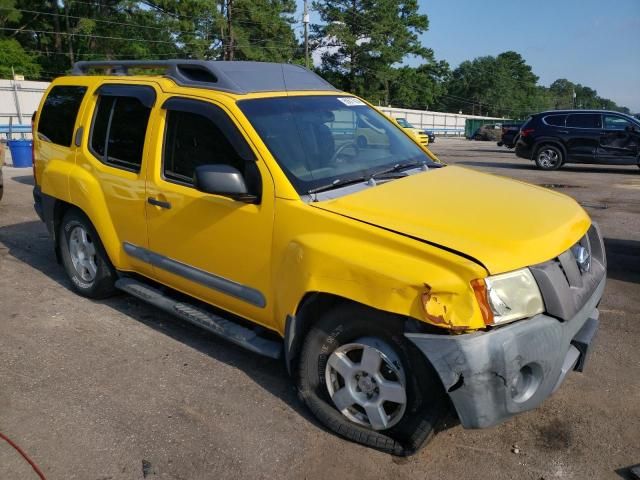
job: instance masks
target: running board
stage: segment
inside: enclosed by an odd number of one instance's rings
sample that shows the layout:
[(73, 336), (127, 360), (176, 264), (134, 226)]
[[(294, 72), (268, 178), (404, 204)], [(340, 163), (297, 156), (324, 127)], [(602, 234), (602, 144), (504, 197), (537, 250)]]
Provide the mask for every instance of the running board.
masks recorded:
[(115, 287), (180, 318), (196, 325), (227, 340), (253, 352), (275, 359), (280, 359), (282, 352), (282, 343), (260, 337), (251, 329), (186, 303), (177, 301), (166, 295), (159, 290), (144, 283), (131, 278), (123, 277), (116, 281)]

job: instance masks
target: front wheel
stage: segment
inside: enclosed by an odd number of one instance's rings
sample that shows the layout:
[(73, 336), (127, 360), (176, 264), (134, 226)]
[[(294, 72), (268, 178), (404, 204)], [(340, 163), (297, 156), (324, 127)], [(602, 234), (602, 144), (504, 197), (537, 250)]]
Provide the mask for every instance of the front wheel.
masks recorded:
[(403, 335), (401, 319), (358, 305), (343, 305), (326, 313), (310, 330), (303, 345), (298, 372), (298, 387), (300, 396), (320, 422), (336, 433), (350, 440), (397, 455), (412, 454), (425, 444), (447, 412), (446, 394), (436, 373), (425, 358)]
[(58, 233), (59, 245), (63, 265), (75, 291), (83, 296), (96, 299), (105, 298), (111, 295), (116, 291), (114, 285), (117, 275), (109, 260), (96, 231), (91, 223), (84, 214), (74, 209), (67, 212), (64, 216)]
[(537, 151), (535, 159), (537, 167), (543, 170), (558, 170), (562, 165), (564, 160), (562, 151), (559, 148), (552, 145), (542, 145)]

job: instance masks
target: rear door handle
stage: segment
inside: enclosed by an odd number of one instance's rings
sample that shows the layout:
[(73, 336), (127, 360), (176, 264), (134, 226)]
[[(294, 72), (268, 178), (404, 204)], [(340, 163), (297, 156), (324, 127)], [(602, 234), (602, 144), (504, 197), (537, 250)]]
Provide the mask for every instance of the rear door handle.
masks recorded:
[(150, 197), (148, 197), (147, 202), (152, 205), (160, 207), (166, 209), (170, 209), (172, 205), (168, 202), (163, 201)]

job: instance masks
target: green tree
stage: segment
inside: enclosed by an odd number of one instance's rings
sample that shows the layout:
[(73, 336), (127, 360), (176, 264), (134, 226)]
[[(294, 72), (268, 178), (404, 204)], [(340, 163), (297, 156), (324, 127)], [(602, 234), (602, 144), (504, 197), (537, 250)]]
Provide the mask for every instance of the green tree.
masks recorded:
[(15, 0), (0, 0), (0, 27), (4, 26), (8, 22), (14, 22), (19, 20), (21, 16), (20, 12), (15, 8)]
[(537, 85), (538, 77), (533, 73), (531, 68), (519, 54), (510, 50), (495, 57), (491, 56), (480, 57), (470, 61), (462, 62), (458, 68), (454, 70), (447, 88), (447, 100), (451, 108), (467, 113), (497, 116), (507, 116), (513, 118), (520, 118), (533, 111), (539, 110), (544, 100), (543, 93)]
[(12, 67), (15, 74), (20, 74), (32, 79), (40, 77), (40, 72), (41, 68), (33, 55), (27, 54), (16, 39), (0, 39), (0, 78), (12, 78)]
[(0, 0), (0, 21), (5, 29), (0, 32), (0, 38), (16, 38), (28, 53), (36, 55), (44, 76), (52, 77), (67, 72), (75, 61), (105, 59), (161, 59), (174, 58), (221, 59), (231, 44), (231, 57), (235, 59), (286, 61), (294, 60), (299, 49), (292, 26), (296, 0), (97, 0), (93, 2), (77, 2), (70, 0)]
[(390, 84), (394, 77), (393, 66), (399, 64), (411, 54), (429, 61), (433, 60), (433, 51), (423, 46), (417, 37), (428, 29), (428, 16), (419, 13), (417, 0), (318, 0), (313, 2), (313, 8), (318, 12), (323, 23), (311, 25), (312, 39), (315, 49), (322, 49), (322, 65), (320, 71), (341, 88), (366, 97), (373, 102), (390, 103)]
[[(292, 27), (295, 21), (293, 15), (296, 10), (296, 4), (294, 0), (233, 0), (231, 10), (232, 48), (230, 59), (239, 60), (286, 62), (293, 60), (299, 49), (299, 45)], [(225, 31), (227, 44), (229, 43), (229, 32)]]
[[(581, 109), (602, 109), (620, 111), (626, 113), (630, 112), (628, 108), (618, 105), (612, 100), (600, 97), (595, 89), (575, 83), (563, 78), (555, 80), (549, 87), (548, 92), (550, 108), (557, 109), (570, 109), (575, 107)], [(575, 106), (574, 103), (574, 92), (575, 94)]]
[(438, 98), (443, 94), (446, 82), (450, 74), (449, 66), (447, 62), (441, 61), (422, 65), (417, 68), (406, 66), (393, 70), (393, 74), (389, 89), (389, 101), (391, 105), (404, 108), (423, 109), (433, 108), (437, 103)]

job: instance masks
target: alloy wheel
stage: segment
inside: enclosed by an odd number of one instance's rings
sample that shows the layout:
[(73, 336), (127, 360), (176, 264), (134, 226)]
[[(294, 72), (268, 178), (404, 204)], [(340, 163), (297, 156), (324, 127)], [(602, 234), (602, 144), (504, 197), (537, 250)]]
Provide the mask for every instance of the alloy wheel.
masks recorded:
[(83, 281), (88, 282), (92, 282), (96, 278), (97, 270), (95, 245), (87, 231), (81, 226), (75, 226), (69, 236), (69, 252), (73, 266), (76, 271)]
[(557, 151), (553, 149), (548, 148), (546, 149), (542, 149), (538, 154), (538, 161), (540, 166), (544, 168), (549, 169), (554, 167), (558, 164), (560, 160), (559, 155)]
[(337, 409), (351, 421), (374, 430), (383, 430), (391, 428), (401, 420), (406, 409), (407, 399), (405, 384), (405, 376), (400, 359), (389, 345), (377, 338), (363, 337), (351, 343), (342, 345), (331, 354), (327, 362), (325, 373), (326, 385), (330, 396)]

